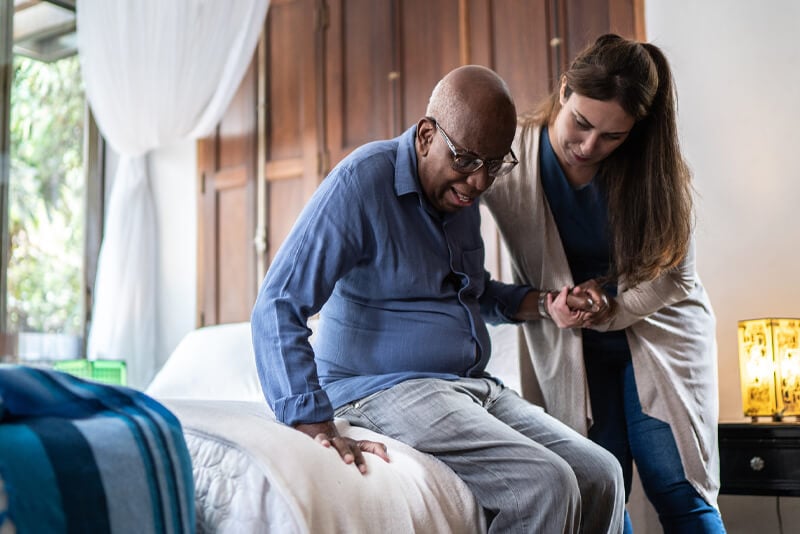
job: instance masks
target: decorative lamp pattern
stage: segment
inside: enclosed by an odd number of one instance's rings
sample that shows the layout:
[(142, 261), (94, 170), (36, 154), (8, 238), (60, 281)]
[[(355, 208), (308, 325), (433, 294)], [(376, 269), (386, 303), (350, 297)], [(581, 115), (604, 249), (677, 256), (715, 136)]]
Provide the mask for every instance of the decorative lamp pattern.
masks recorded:
[(770, 416), (775, 420), (780, 420), (785, 416), (800, 416), (800, 319), (786, 318), (764, 318), (738, 321), (739, 360), (743, 409), (745, 415), (755, 419), (761, 416)]

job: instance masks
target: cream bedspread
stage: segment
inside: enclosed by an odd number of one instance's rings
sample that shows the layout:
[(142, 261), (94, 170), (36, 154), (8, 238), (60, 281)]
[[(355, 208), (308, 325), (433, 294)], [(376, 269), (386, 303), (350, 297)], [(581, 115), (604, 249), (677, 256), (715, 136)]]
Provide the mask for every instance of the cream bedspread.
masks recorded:
[(387, 445), (391, 463), (367, 454), (368, 473), (362, 476), (354, 466), (344, 464), (334, 450), (324, 448), (307, 436), (274, 421), (261, 403), (237, 401), (161, 400), (181, 421), (193, 462), (198, 532), (227, 533), (255, 532), (298, 533), (465, 533), (486, 531), (483, 513), (464, 483), (442, 463), (399, 442), (350, 425), (345, 421), (336, 421), (340, 432), (355, 439), (381, 440)]

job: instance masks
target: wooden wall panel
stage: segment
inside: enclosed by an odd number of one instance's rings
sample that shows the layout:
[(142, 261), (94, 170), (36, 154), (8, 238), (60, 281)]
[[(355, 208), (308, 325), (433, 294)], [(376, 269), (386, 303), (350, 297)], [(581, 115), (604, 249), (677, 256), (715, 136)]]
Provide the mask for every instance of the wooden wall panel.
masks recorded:
[(555, 66), (551, 64), (551, 40), (556, 36), (552, 33), (547, 8), (547, 0), (526, 1), (522, 0), (497, 0), (492, 2), (493, 8), (490, 31), (491, 39), (492, 68), (506, 80), (514, 97), (518, 112), (522, 113), (533, 107), (535, 103), (548, 94), (554, 83)]
[(493, 9), (494, 2), (490, 0), (461, 0), (460, 4), (461, 30), (462, 34), (461, 43), (462, 64), (479, 64), (494, 68), (494, 54), (489, 44), (495, 40), (493, 34), (495, 27)]
[(609, 0), (609, 25), (610, 31), (617, 33), (625, 37), (636, 39), (642, 41), (646, 41), (646, 36), (644, 16), (644, 0)]
[(279, 247), (284, 241), (305, 204), (308, 199), (303, 193), (303, 188), (299, 187), (296, 180), (270, 181), (270, 194), (268, 210), (271, 215), (268, 230), (268, 240), (273, 246), (269, 247), (268, 254), (269, 263), (271, 263)]
[[(267, 59), (266, 76), (266, 145), (265, 176), (268, 183), (267, 194), (272, 199), (272, 184), (277, 181), (289, 181), (280, 188), (294, 187), (305, 200), (314, 192), (321, 178), (322, 156), (323, 147), (319, 136), (322, 127), (318, 115), (322, 82), (318, 77), (317, 67), (323, 59), (319, 56), (315, 36), (319, 34), (320, 15), (316, 14), (318, 6), (314, 0), (287, 0), (270, 4), (266, 24)], [(298, 214), (283, 202), (268, 202), (273, 208), (267, 213), (268, 236), (272, 234), (271, 227), (276, 221), (293, 223)], [(269, 254), (280, 243), (267, 243)]]
[[(294, 159), (302, 159), (307, 120), (303, 115), (306, 93), (314, 90), (305, 78), (306, 71), (301, 65), (313, 52), (302, 33), (306, 28), (304, 6), (307, 2), (295, 1), (271, 6), (267, 21), (268, 47), (267, 83), (268, 118), (267, 127), (267, 157), (270, 162), (284, 161)], [(296, 32), (287, 30), (296, 27)]]
[(603, 33), (614, 32), (628, 38), (641, 38), (645, 37), (637, 33), (638, 17), (643, 17), (642, 9), (642, 0), (609, 0), (602, 2), (594, 0), (563, 0), (564, 12), (564, 18), (566, 22), (566, 45), (567, 61), (572, 58), (586, 46)]
[[(217, 291), (218, 309), (217, 322), (222, 323), (238, 322), (249, 320), (250, 312), (254, 303), (254, 274), (250, 266), (255, 259), (251, 238), (248, 243), (247, 237), (252, 236), (251, 210), (240, 209), (252, 203), (254, 196), (248, 187), (248, 176), (240, 166), (235, 173), (229, 174), (227, 183), (217, 188), (218, 232), (218, 255), (225, 261), (219, 261), (217, 269)], [(243, 266), (247, 271), (249, 276), (241, 276)]]
[(357, 147), (372, 140), (390, 138), (393, 134), (393, 113), (392, 88), (396, 74), (394, 58), (393, 23), (393, 3), (388, 1), (360, 0), (331, 0), (329, 4), (328, 25), (326, 29), (326, 58), (325, 62), (326, 78), (326, 120), (329, 155), (325, 171)]
[(424, 115), (430, 93), (435, 84), (444, 74), (461, 65), (459, 31), (459, 0), (439, 0), (432, 2), (425, 0), (403, 0), (399, 21), (400, 25), (399, 32), (400, 39), (397, 45), (401, 52), (401, 62), (400, 66), (402, 93), (400, 115), (403, 121), (398, 134), (419, 120)]
[(225, 115), (212, 135), (198, 142), (198, 163), (200, 187), (198, 234), (198, 326), (248, 320), (256, 294), (256, 259), (253, 244), (256, 215), (256, 84), (257, 66), (253, 60)]

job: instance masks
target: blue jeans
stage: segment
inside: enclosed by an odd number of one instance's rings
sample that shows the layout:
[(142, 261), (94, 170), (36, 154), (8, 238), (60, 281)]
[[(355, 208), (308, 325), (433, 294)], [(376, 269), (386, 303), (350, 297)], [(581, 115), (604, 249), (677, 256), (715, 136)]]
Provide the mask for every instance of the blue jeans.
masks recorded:
[(422, 379), (409, 380), (338, 409), (335, 414), (351, 423), (394, 438), (437, 458), (447, 465), (465, 482), (487, 514), (489, 532), (504, 533), (621, 533), (624, 513), (624, 492), (619, 462), (605, 450), (545, 413), (543, 409), (524, 400), (511, 390), (490, 379), (463, 378), (458, 380)]
[[(589, 437), (615, 455), (622, 466), (625, 483), (626, 503), (630, 493), (632, 477), (632, 463), (635, 462), (644, 491), (657, 513), (665, 533), (697, 534), (726, 532), (717, 509), (706, 502), (686, 479), (674, 437), (668, 424), (643, 413), (639, 399), (629, 353), (613, 355), (585, 352), (585, 359), (594, 423), (589, 432)], [(625, 534), (634, 532), (626, 511), (625, 518)]]

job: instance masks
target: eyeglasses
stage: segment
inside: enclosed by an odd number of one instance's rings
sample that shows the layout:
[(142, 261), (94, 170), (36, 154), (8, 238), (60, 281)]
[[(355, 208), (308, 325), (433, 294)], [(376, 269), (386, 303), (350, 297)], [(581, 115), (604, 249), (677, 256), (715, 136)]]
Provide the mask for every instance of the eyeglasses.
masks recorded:
[(485, 166), (488, 175), (494, 178), (507, 174), (518, 164), (518, 160), (512, 150), (503, 158), (485, 160), (470, 152), (458, 150), (448, 136), (435, 119), (431, 117), (427, 117), (435, 126), (444, 139), (452, 154), (452, 161), (451, 166), (455, 171), (465, 174), (472, 174)]

